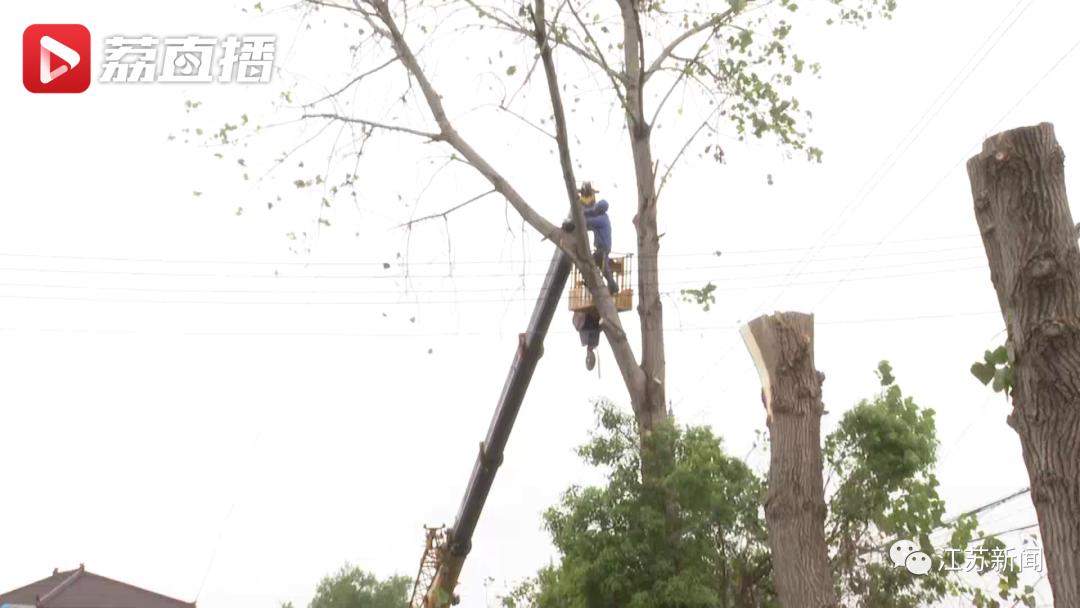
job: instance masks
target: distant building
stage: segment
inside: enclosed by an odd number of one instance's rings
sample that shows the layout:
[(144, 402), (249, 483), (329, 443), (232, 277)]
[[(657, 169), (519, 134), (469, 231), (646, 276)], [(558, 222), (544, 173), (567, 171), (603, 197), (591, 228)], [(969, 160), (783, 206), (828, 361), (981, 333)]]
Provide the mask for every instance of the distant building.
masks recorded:
[(195, 608), (195, 604), (176, 600), (159, 594), (88, 572), (81, 564), (78, 570), (63, 571), (55, 570), (51, 576), (0, 595), (0, 608), (153, 608)]

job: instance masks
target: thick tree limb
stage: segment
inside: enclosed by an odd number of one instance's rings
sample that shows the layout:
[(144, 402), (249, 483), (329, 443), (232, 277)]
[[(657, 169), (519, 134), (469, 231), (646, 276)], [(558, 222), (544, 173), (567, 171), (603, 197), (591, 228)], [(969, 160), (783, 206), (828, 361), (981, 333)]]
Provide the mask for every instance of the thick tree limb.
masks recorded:
[[(424, 72), (396, 23), (387, 0), (365, 0), (375, 11), (377, 17), (382, 23), (400, 61), (416, 81), (440, 130), (439, 139), (448, 143), (456, 150), (492, 184), (493, 188), (505, 197), (515, 209), (534, 229), (560, 246), (577, 260), (578, 256), (564, 243), (562, 230), (536, 212), (499, 172), (492, 167), (478, 152), (469, 145), (450, 123), (440, 97)], [(354, 0), (354, 4), (359, 5), (360, 0)]]
[(630, 392), (632, 406), (636, 413), (642, 410), (641, 393), (630, 388), (643, 384), (644, 377), (622, 327), (614, 302), (597, 265), (588, 255), (588, 238), (585, 229), (586, 223), (582, 206), (578, 201), (576, 180), (573, 173), (573, 164), (570, 152), (566, 116), (559, 89), (552, 51), (548, 38), (544, 13), (544, 0), (536, 0), (533, 15), (535, 31), (534, 35), (544, 66), (556, 129), (556, 136), (566, 192), (575, 224), (583, 228), (576, 231), (575, 239), (577, 247), (586, 261), (586, 265), (578, 264), (584, 278), (603, 321), (601, 325), (607, 335), (624, 381)]
[(643, 106), (644, 98), (643, 38), (636, 0), (618, 0), (623, 22), (623, 55), (627, 86), (625, 115), (634, 164), (637, 199), (637, 213), (633, 221), (637, 232), (639, 315), (641, 331), (641, 369), (645, 377), (639, 398), (643, 405), (637, 416), (643, 437), (647, 439), (655, 426), (667, 417), (666, 382), (662, 305), (658, 286), (659, 274), (658, 262), (659, 238), (657, 230), (654, 164), (652, 158), (650, 128), (645, 119)]

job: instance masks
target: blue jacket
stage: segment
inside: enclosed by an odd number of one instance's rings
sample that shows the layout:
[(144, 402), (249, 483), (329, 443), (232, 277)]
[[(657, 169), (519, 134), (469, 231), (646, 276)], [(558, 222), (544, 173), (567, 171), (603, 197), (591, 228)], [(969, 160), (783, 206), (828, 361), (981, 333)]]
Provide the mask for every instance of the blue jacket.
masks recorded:
[(585, 206), (584, 211), (587, 225), (587, 229), (594, 232), (594, 245), (595, 249), (601, 249), (610, 252), (612, 245), (611, 225), (607, 212), (609, 206), (606, 200), (599, 200), (591, 206)]

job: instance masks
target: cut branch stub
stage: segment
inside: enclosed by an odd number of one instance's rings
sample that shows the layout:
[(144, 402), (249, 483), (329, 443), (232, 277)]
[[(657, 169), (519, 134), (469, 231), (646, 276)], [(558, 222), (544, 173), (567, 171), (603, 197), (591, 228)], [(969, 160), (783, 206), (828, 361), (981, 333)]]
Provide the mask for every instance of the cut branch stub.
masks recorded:
[(1050, 123), (998, 133), (984, 141), (983, 150), (967, 162), (976, 218), (984, 244), (993, 283), (1007, 329), (1009, 362), (1012, 367), (1012, 412), (1007, 421), (1019, 435), (1045, 550), (1048, 577), (1057, 606), (1080, 607), (1080, 468), (1080, 252), (1076, 240), (1076, 227), (1068, 205), (1064, 177), (1064, 155)]
[[(758, 318), (743, 326), (740, 332), (758, 371), (762, 386), (763, 400), (767, 415), (768, 423), (772, 423), (777, 403), (775, 387), (779, 375), (804, 366), (815, 373), (813, 358), (813, 315), (794, 312), (787, 312)], [(794, 405), (781, 396), (779, 408), (790, 408)], [(819, 385), (812, 396), (820, 397)]]

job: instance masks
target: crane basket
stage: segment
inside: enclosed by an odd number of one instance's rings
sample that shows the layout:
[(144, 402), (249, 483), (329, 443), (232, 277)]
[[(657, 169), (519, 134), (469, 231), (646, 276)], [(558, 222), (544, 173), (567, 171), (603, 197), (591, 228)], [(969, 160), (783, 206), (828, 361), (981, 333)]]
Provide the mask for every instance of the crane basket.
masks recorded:
[[(619, 290), (614, 296), (615, 306), (618, 312), (625, 312), (632, 309), (633, 297), (633, 289), (631, 285), (631, 259), (633, 254), (618, 254), (609, 256), (611, 269)], [(585, 312), (595, 309), (591, 294), (579, 269), (575, 266), (573, 272), (571, 285), (569, 293), (569, 310), (576, 312)]]

